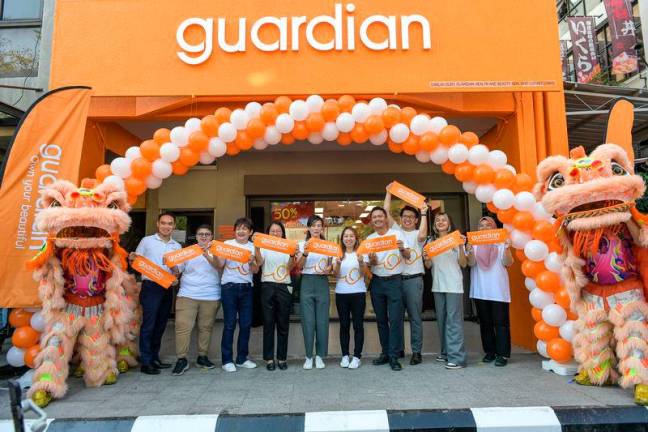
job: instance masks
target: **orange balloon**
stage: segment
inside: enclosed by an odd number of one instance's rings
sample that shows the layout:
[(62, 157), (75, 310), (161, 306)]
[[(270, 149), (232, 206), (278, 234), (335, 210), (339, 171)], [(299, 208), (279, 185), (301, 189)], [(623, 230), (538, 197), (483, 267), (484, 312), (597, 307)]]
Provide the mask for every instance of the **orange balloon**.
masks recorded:
[(537, 262), (527, 259), (522, 262), (521, 269), (522, 273), (527, 277), (534, 278), (538, 275), (546, 270), (545, 265), (544, 267), (544, 262)]
[[(498, 210), (496, 206), (491, 202), (488, 202), (486, 205), (487, 208), (491, 213), (496, 214)], [(456, 176), (456, 170), (455, 172), (455, 178)]]
[(335, 121), (337, 117), (340, 113), (340, 108), (336, 100), (328, 100), (323, 103), (321, 110), (321, 114), (327, 122), (331, 122)]
[(228, 122), (230, 121), (231, 111), (230, 109), (225, 107), (221, 107), (216, 110), (214, 114), (219, 123), (223, 123)]
[(515, 185), (514, 186), (513, 191), (516, 193), (524, 191), (531, 191), (534, 185), (534, 182), (530, 175), (523, 173), (521, 173), (516, 175)]
[(350, 134), (348, 133), (339, 133), (337, 140), (338, 144), (339, 144), (343, 146), (347, 146), (351, 144), (352, 143), (352, 139)]
[(427, 132), (422, 135), (419, 141), (420, 146), (422, 150), (429, 151), (434, 151), (438, 146), (439, 141), (438, 137), (439, 136), (432, 132)]
[(549, 250), (552, 252), (562, 253), (563, 249), (563, 247), (560, 241), (556, 236), (549, 244)]
[(465, 132), (461, 134), (459, 141), (465, 145), (469, 148), (479, 143), (479, 138), (475, 133), (471, 132)]
[(552, 223), (542, 220), (544, 221), (537, 221), (532, 231), (532, 235), (534, 239), (540, 240), (547, 244), (549, 244), (555, 237), (555, 231)]
[(151, 162), (146, 159), (142, 158), (137, 158), (131, 162), (131, 168), (132, 176), (139, 179), (145, 179), (151, 175), (152, 170), (152, 166)]
[(230, 156), (234, 156), (240, 153), (241, 151), (238, 147), (234, 142), (231, 142), (227, 144), (227, 146), (226, 153)]
[(559, 338), (559, 328), (552, 326), (541, 320), (535, 324), (534, 329), (534, 334), (536, 338), (545, 342), (555, 338)]
[(454, 175), (457, 180), (461, 182), (467, 182), (472, 180), (475, 169), (474, 165), (468, 162), (464, 162), (457, 165), (455, 169)]
[(343, 95), (338, 99), (338, 103), (342, 112), (351, 112), (354, 105), (355, 105), (356, 101), (354, 97), (349, 95)]
[[(237, 134), (237, 136), (234, 142), (235, 144), (240, 150), (245, 151), (251, 149), (253, 145), (253, 141), (249, 135), (245, 131), (239, 130)], [(199, 154), (198, 157), (199, 159)]]
[(403, 152), (409, 155), (414, 155), (418, 152), (420, 148), (419, 143), (419, 139), (416, 135), (412, 134), (411, 133), (405, 142), (402, 145)]
[(450, 161), (445, 161), (447, 162), (443, 163), (441, 167), (443, 172), (447, 174), (454, 174), (456, 168), (456, 164)]
[(254, 118), (249, 121), (247, 127), (246, 132), (253, 140), (264, 136), (266, 128), (266, 124), (262, 120), (258, 118)]
[(110, 165), (106, 164), (102, 165), (101, 165), (96, 169), (95, 173), (95, 177), (99, 183), (103, 182), (104, 179), (109, 176), (113, 174), (111, 170)]
[(308, 136), (310, 133), (306, 125), (305, 121), (295, 121), (294, 124), (293, 130), (291, 132), (294, 138), (298, 140), (305, 140)]
[(473, 177), (475, 182), (479, 184), (485, 184), (490, 183), (493, 181), (495, 173), (493, 169), (487, 165), (483, 164), (478, 166), (474, 170)]
[(359, 144), (364, 143), (368, 140), (368, 135), (365, 128), (362, 124), (357, 123), (354, 127), (350, 133), (351, 138), (354, 142)]
[(531, 313), (533, 319), (537, 322), (538, 322), (542, 320), (542, 310), (537, 308), (532, 308)]
[(145, 183), (142, 179), (131, 176), (125, 180), (125, 188), (128, 194), (133, 195), (140, 195), (145, 192), (147, 188)]
[(557, 304), (564, 308), (567, 312), (570, 308), (571, 303), (568, 291), (564, 288), (561, 287), (559, 290), (554, 293), (554, 300), (556, 304)]
[(497, 189), (511, 189), (515, 184), (516, 177), (510, 170), (506, 169), (499, 169), (494, 176), (493, 183)]
[(274, 104), (276, 107), (279, 113), (287, 113), (289, 110), (292, 101), (289, 97), (285, 96), (280, 96), (275, 99)]
[(282, 144), (287, 145), (291, 145), (295, 143), (295, 139), (294, 136), (289, 133), (287, 134), (283, 134), (281, 140)]
[(498, 219), (503, 223), (511, 223), (517, 211), (514, 207), (504, 210), (499, 210), (497, 213)]
[(518, 260), (522, 263), (524, 263), (527, 259), (523, 249), (516, 249), (515, 251), (515, 255)]
[(15, 329), (11, 340), (12, 340), (13, 345), (19, 348), (26, 349), (31, 347), (35, 345), (39, 342), (40, 334), (36, 330), (29, 326), (23, 326)]
[(535, 220), (533, 216), (530, 212), (519, 212), (512, 218), (512, 223), (515, 228), (521, 231), (531, 231), (535, 224)]
[(188, 167), (191, 167), (197, 164), (199, 160), (199, 154), (195, 152), (189, 148), (185, 147), (180, 149), (180, 155), (178, 160), (184, 165)]
[(170, 130), (166, 128), (161, 128), (156, 130), (153, 136), (153, 140), (160, 145), (165, 143), (170, 142)]
[(409, 126), (411, 121), (417, 114), (416, 110), (414, 108), (410, 107), (403, 107), (400, 113), (400, 121), (405, 124)]
[(460, 130), (456, 126), (452, 125), (448, 125), (441, 130), (439, 137), (440, 142), (446, 145), (450, 146), (458, 142), (461, 135)]
[(14, 309), (10, 312), (9, 317), (9, 324), (15, 328), (27, 326), (30, 326), (30, 321), (33, 313), (27, 311), (23, 309), (17, 308), (19, 309)]
[(260, 111), (260, 118), (266, 125), (270, 126), (275, 124), (276, 119), (279, 114), (278, 110), (274, 103), (264, 103)]
[(561, 287), (560, 278), (556, 273), (546, 270), (539, 273), (535, 278), (536, 286), (544, 291), (549, 292), (554, 292), (558, 291)]
[(130, 206), (131, 206), (135, 205), (138, 199), (138, 196), (136, 195), (127, 195), (127, 201)]
[(559, 338), (555, 338), (547, 342), (547, 352), (551, 359), (559, 363), (565, 363), (571, 360), (572, 356), (572, 348), (571, 344), (567, 341), (563, 339)]
[(37, 344), (30, 347), (25, 350), (24, 359), (24, 361), (27, 366), (31, 368), (35, 368), (35, 359), (39, 352), (40, 352), (41, 348), (39, 344)]
[(388, 139), (387, 142), (389, 150), (393, 152), (394, 153), (402, 153), (403, 151), (402, 145), (394, 142), (390, 139)]
[(370, 115), (367, 119), (364, 124), (365, 129), (368, 134), (372, 135), (377, 134), (383, 131), (385, 127), (382, 116), (378, 115)]
[(201, 128), (204, 133), (209, 137), (213, 137), (217, 136), (220, 124), (216, 116), (212, 115), (206, 115), (201, 121)]
[(153, 162), (160, 157), (159, 148), (160, 150), (160, 145), (156, 141), (152, 140), (145, 140), (140, 146), (140, 152), (143, 158), (151, 162)]
[(188, 172), (189, 168), (178, 161), (171, 163), (172, 167), (172, 170), (173, 174), (181, 176), (186, 174)]
[(311, 132), (319, 132), (323, 129), (325, 124), (325, 120), (322, 114), (318, 112), (309, 114), (306, 120), (306, 125), (307, 129)]
[(392, 128), (395, 124), (399, 123), (401, 115), (399, 109), (395, 107), (387, 107), (382, 114), (383, 123), (386, 128)]
[(199, 154), (203, 151), (207, 149), (209, 142), (209, 138), (204, 132), (200, 131), (193, 131), (189, 136), (188, 143), (187, 147), (197, 154)]
[(578, 314), (574, 312), (569, 309), (567, 311), (567, 319), (570, 320), (578, 320), (579, 318)]

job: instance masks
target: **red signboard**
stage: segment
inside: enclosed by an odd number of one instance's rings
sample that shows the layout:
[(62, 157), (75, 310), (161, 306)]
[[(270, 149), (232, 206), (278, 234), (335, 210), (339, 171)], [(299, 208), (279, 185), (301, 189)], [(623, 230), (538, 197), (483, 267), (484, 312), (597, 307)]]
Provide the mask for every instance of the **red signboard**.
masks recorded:
[(601, 69), (597, 55), (596, 46), (596, 34), (595, 19), (592, 17), (568, 17), (567, 20), (571, 36), (574, 62), (578, 83), (588, 83), (597, 75), (601, 72)]
[(272, 203), (271, 210), (272, 219), (281, 221), (285, 223), (292, 222), (299, 222), (305, 226), (307, 218), (314, 214), (315, 207), (313, 201), (309, 201), (307, 202)]
[(627, 74), (632, 73), (638, 70), (638, 60), (637, 53), (635, 49), (636, 41), (635, 28), (631, 4), (630, 0), (603, 0), (607, 13), (612, 41), (612, 74)]

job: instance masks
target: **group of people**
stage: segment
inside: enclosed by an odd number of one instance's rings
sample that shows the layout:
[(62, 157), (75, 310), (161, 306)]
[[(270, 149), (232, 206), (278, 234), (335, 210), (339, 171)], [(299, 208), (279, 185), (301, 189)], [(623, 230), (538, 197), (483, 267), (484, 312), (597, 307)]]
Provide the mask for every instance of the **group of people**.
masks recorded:
[[(261, 300), (263, 315), (263, 359), (268, 370), (286, 370), (292, 296), (291, 274), (296, 267), (301, 275), (299, 298), (305, 353), (303, 369), (324, 368), (328, 350), (330, 297), (329, 292), (329, 276), (336, 277), (335, 302), (339, 317), (339, 336), (342, 355), (340, 367), (352, 369), (360, 368), (363, 349), (366, 294), (368, 289), (375, 314), (381, 349), (380, 355), (371, 362), (375, 365), (389, 365), (394, 372), (403, 369), (399, 359), (404, 357), (404, 312), (409, 316), (411, 348), (410, 365), (421, 364), (423, 344), (422, 307), (425, 268), (431, 268), (441, 351), (435, 360), (445, 363), (446, 369), (460, 369), (466, 366), (463, 327), (463, 267), (471, 266), (471, 296), (476, 303), (485, 355), (483, 361), (505, 366), (510, 355), (509, 307), (510, 293), (506, 267), (513, 262), (508, 242), (486, 245), (462, 245), (433, 256), (427, 256), (424, 249), (426, 242), (449, 235), (454, 229), (447, 213), (437, 213), (432, 224), (434, 235), (428, 236), (428, 208), (417, 209), (407, 205), (401, 209), (398, 223), (390, 216), (391, 196), (388, 191), (383, 207), (374, 207), (368, 215), (374, 232), (367, 239), (395, 236), (398, 244), (395, 249), (361, 255), (357, 253), (361, 238), (354, 227), (345, 227), (340, 234), (341, 257), (335, 258), (311, 251), (305, 246), (310, 238), (324, 238), (324, 221), (318, 214), (308, 217), (306, 238), (299, 242), (294, 255), (253, 246), (253, 223), (245, 217), (234, 222), (234, 238), (225, 243), (250, 250), (250, 259), (244, 263), (214, 256), (208, 251), (214, 233), (210, 226), (202, 225), (196, 231), (197, 244), (204, 250), (202, 255), (171, 268), (165, 266), (163, 255), (182, 247), (170, 237), (176, 223), (174, 216), (168, 213), (159, 214), (156, 234), (144, 238), (129, 258), (144, 256), (178, 277), (179, 289), (175, 305), (175, 339), (177, 360), (172, 373), (180, 376), (190, 367), (187, 358), (193, 327), (198, 326), (198, 347), (197, 366), (210, 369), (215, 367), (208, 357), (209, 346), (218, 309), (223, 307), (223, 329), (221, 341), (222, 369), (229, 372), (258, 366), (249, 357), (249, 342), (253, 310), (253, 274), (261, 272)], [(159, 353), (172, 302), (173, 290), (164, 288), (143, 276), (140, 298), (143, 314), (140, 335), (141, 372), (154, 375), (173, 365), (161, 361)], [(286, 229), (280, 221), (272, 221), (266, 230), (269, 235), (286, 239)], [(487, 215), (479, 220), (479, 229), (495, 229), (495, 221)], [(237, 324), (238, 338), (234, 357), (233, 340)], [(351, 327), (354, 344), (351, 352)]]

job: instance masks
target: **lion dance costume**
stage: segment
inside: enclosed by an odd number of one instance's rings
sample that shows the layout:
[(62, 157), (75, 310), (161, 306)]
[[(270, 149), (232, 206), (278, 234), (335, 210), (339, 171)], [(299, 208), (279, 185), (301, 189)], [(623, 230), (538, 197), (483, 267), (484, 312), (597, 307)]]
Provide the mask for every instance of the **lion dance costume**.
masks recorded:
[(83, 375), (86, 385), (91, 387), (115, 383), (119, 370), (124, 371), (135, 364), (135, 339), (137, 332), (138, 288), (133, 277), (126, 273), (126, 253), (119, 245), (119, 235), (127, 231), (130, 225), (125, 192), (105, 183), (96, 187), (93, 180), (85, 180), (80, 188), (67, 181), (58, 181), (49, 186), (43, 193), (44, 209), (36, 216), (36, 223), (40, 230), (48, 233), (48, 239), (41, 252), (28, 263), (39, 283), (39, 292), (46, 329), (41, 340), (42, 349), (36, 359), (36, 366), (29, 395), (39, 406), (45, 406), (54, 398), (62, 398), (66, 392), (69, 364), (74, 354), (81, 362), (76, 374)]
[[(601, 385), (617, 383), (624, 388), (634, 388), (635, 403), (648, 405), (648, 308), (646, 290), (648, 279), (648, 228), (646, 217), (636, 211), (634, 201), (643, 195), (645, 186), (641, 177), (634, 174), (634, 165), (629, 154), (618, 144), (602, 144), (587, 156), (582, 147), (572, 149), (569, 159), (562, 156), (550, 157), (540, 163), (537, 170), (539, 182), (534, 190), (545, 209), (556, 216), (558, 228), (557, 235), (563, 247), (563, 260), (562, 280), (570, 295), (572, 307), (579, 316), (573, 341), (574, 355), (580, 367), (575, 381), (583, 385)], [(610, 125), (620, 112), (616, 116), (613, 109)], [(609, 128), (607, 142), (611, 142)]]

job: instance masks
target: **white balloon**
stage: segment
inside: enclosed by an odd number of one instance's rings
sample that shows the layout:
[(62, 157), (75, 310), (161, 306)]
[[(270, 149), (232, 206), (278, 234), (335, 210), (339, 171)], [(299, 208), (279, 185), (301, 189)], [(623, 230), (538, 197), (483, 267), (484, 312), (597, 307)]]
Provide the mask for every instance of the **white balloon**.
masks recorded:
[(374, 98), (369, 101), (369, 106), (373, 115), (381, 115), (383, 112), (387, 107), (387, 102), (382, 98)]
[(307, 97), (306, 102), (307, 105), (310, 113), (320, 112), (322, 107), (324, 103), (324, 99), (321, 96), (317, 95), (311, 95)]
[(364, 123), (371, 114), (371, 108), (365, 103), (361, 102), (355, 104), (352, 109), (351, 113), (356, 123)]
[(515, 196), (511, 190), (507, 189), (499, 189), (494, 193), (493, 198), (493, 204), (499, 209), (504, 210), (508, 209), (512, 207), (514, 202)]
[(278, 144), (281, 140), (282, 137), (281, 134), (275, 126), (267, 126), (266, 129), (264, 136), (264, 141), (265, 141), (270, 145), (274, 145)]
[(432, 118), (429, 123), (429, 131), (433, 132), (438, 135), (448, 124), (448, 122), (442, 117), (437, 116)]
[(534, 307), (542, 310), (546, 307), (550, 305), (554, 304), (554, 297), (552, 293), (546, 292), (538, 288), (536, 288), (529, 293), (529, 300), (530, 304)]
[(122, 190), (124, 190), (124, 182), (122, 178), (118, 176), (114, 175), (113, 175), (106, 177), (102, 183), (114, 185), (117, 189)]
[(260, 103), (256, 102), (251, 102), (246, 105), (245, 110), (246, 114), (248, 115), (249, 119), (259, 118), (260, 117), (260, 113), (262, 106)]
[(30, 323), (31, 327), (35, 330), (41, 333), (44, 332), (46, 324), (41, 312), (40, 311), (35, 313), (34, 313), (31, 318)]
[(352, 115), (345, 112), (340, 114), (337, 118), (335, 123), (337, 128), (340, 132), (347, 133), (351, 131), (355, 125), (355, 121)]
[(158, 178), (154, 176), (148, 176), (145, 182), (148, 189), (156, 189), (160, 187), (162, 183), (162, 179)]
[(440, 146), (435, 149), (435, 150), (431, 152), (431, 161), (436, 164), (440, 165), (444, 163), (448, 160), (448, 151), (445, 147), (441, 146)]
[(476, 165), (482, 164), (486, 162), (488, 158), (489, 154), (489, 150), (485, 145), (481, 144), (477, 144), (470, 148), (468, 152), (468, 160), (471, 164)]
[(507, 155), (499, 149), (490, 151), (487, 159), (487, 163), (492, 167), (496, 169), (503, 168), (507, 165)]
[(129, 148), (128, 148), (126, 152), (125, 153), (125, 158), (131, 161), (133, 160), (141, 157), (141, 152), (139, 146), (133, 146)]
[(545, 267), (552, 272), (560, 274), (562, 269), (562, 260), (559, 254), (555, 252), (550, 252), (547, 256), (544, 261)]
[(175, 144), (179, 147), (185, 147), (188, 143), (188, 139), (189, 133), (183, 126), (178, 126), (173, 128), (170, 132), (170, 138), (171, 142)]
[(230, 120), (231, 124), (238, 130), (246, 129), (249, 121), (249, 117), (247, 113), (242, 109), (236, 109), (231, 113)]
[(388, 137), (388, 134), (386, 130), (384, 130), (379, 133), (371, 136), (369, 137), (369, 141), (374, 145), (378, 146), (379, 145), (383, 145), (386, 141)]
[(392, 127), (389, 131), (389, 136), (393, 142), (398, 143), (403, 143), (408, 139), (410, 131), (406, 125), (402, 123), (398, 123)]
[(465, 162), (469, 154), (468, 149), (464, 144), (454, 144), (449, 148), (448, 153), (448, 159), (453, 163), (457, 164)]
[(172, 165), (168, 162), (162, 159), (158, 159), (152, 163), (152, 174), (156, 177), (163, 179), (170, 177), (172, 173)]
[(232, 142), (236, 139), (237, 131), (236, 127), (232, 123), (227, 122), (220, 124), (218, 131), (218, 136), (223, 142), (228, 143)]
[(519, 192), (515, 197), (514, 204), (515, 208), (519, 211), (530, 211), (534, 209), (536, 203), (535, 196), (530, 192), (523, 191), (525, 192)]
[(263, 150), (268, 147), (269, 143), (265, 142), (263, 138), (256, 138), (253, 144), (253, 148), (257, 150)]
[(576, 333), (575, 322), (574, 320), (567, 320), (560, 326), (559, 331), (560, 337), (571, 343)]
[(189, 135), (193, 132), (202, 130), (201, 129), (201, 120), (197, 118), (189, 118), (185, 123), (185, 130), (186, 130), (188, 135)]
[(550, 358), (547, 352), (546, 342), (541, 340), (538, 340), (536, 346), (538, 353), (542, 356), (546, 358)]
[(539, 240), (531, 240), (524, 246), (524, 252), (527, 258), (535, 262), (544, 261), (547, 256), (549, 252), (548, 246), (543, 242)]
[(430, 120), (428, 116), (422, 114), (418, 114), (411, 119), (410, 125), (410, 129), (414, 135), (420, 136), (427, 132), (429, 127)]
[(160, 155), (162, 160), (169, 163), (173, 163), (179, 158), (180, 154), (180, 150), (175, 143), (170, 142), (168, 143), (164, 143), (160, 148)]
[(308, 106), (305, 101), (301, 100), (296, 100), (291, 103), (289, 108), (289, 112), (293, 119), (297, 121), (301, 121), (306, 120), (309, 114), (309, 110)]
[(517, 172), (515, 168), (516, 167), (514, 167), (509, 164), (508, 164), (503, 167), (506, 169), (507, 169), (513, 173), (514, 175), (518, 173)]
[(552, 215), (547, 212), (544, 207), (542, 203), (543, 202), (536, 202), (536, 203), (532, 211), (533, 216), (537, 219), (542, 220), (548, 220), (552, 218)]
[(310, 143), (316, 145), (321, 144), (324, 140), (324, 139), (321, 133), (315, 132), (313, 132), (309, 134), (308, 138), (307, 138)]
[(275, 122), (275, 126), (280, 133), (285, 134), (290, 133), (294, 127), (294, 119), (288, 113), (283, 113), (278, 115)]
[(131, 161), (123, 157), (119, 157), (114, 159), (111, 163), (111, 170), (113, 174), (118, 176), (124, 179), (131, 175), (131, 166), (130, 168)]
[(6, 358), (8, 364), (14, 367), (21, 367), (25, 365), (24, 359), (25, 353), (22, 349), (13, 346), (7, 351)]
[(418, 162), (425, 163), (430, 162), (430, 151), (420, 150), (415, 155), (416, 158)]
[(557, 304), (550, 304), (545, 306), (542, 310), (542, 319), (548, 324), (552, 326), (559, 327), (563, 325), (567, 319), (567, 314), (565, 310), (561, 306)]
[(476, 199), (483, 203), (487, 203), (491, 201), (496, 190), (494, 186), (490, 184), (476, 186), (475, 195)]
[(227, 146), (223, 141), (218, 138), (211, 138), (208, 145), (207, 152), (212, 156), (216, 158), (221, 157), (226, 154)]
[(215, 157), (211, 155), (208, 151), (204, 151), (200, 153), (199, 160), (200, 164), (205, 165), (209, 165), (213, 163), (216, 159)]
[(525, 280), (525, 287), (530, 291), (532, 291), (537, 288), (537, 286), (535, 280), (532, 278), (526, 277)]
[(511, 242), (513, 246), (517, 249), (523, 249), (528, 242), (532, 239), (530, 235), (516, 229), (513, 229), (510, 236)]
[(336, 125), (336, 123), (332, 122), (326, 122), (321, 133), (323, 137), (325, 140), (330, 142), (334, 141), (338, 138), (339, 134), (339, 131)]
[(462, 185), (463, 188), (465, 192), (472, 194), (474, 194), (475, 193), (477, 188), (477, 184), (473, 182), (464, 182)]

